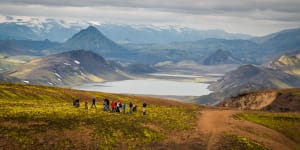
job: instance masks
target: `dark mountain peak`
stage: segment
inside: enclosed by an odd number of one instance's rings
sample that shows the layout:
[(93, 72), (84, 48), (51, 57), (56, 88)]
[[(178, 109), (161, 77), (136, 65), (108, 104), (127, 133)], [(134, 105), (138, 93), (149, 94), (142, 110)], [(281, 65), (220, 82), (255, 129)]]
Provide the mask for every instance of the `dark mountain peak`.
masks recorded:
[(68, 40), (68, 41), (76, 39), (81, 39), (81, 40), (85, 39), (87, 40), (91, 40), (91, 38), (96, 40), (100, 40), (107, 39), (98, 29), (92, 26), (89, 26), (89, 27), (80, 31)]
[(232, 56), (231, 52), (220, 49), (219, 49), (216, 51), (211, 55), (206, 58), (203, 62), (204, 65), (214, 65), (231, 64), (238, 64), (241, 62), (237, 59)]
[(100, 37), (106, 38), (97, 28), (93, 26), (91, 26), (87, 27), (87, 28), (80, 31), (77, 35), (80, 34), (78, 35), (82, 34), (86, 34), (95, 35), (102, 36)]
[(91, 31), (95, 31), (99, 32), (99, 31), (96, 27), (92, 26), (90, 26), (84, 30)]
[(227, 79), (230, 78), (230, 80), (237, 80), (241, 79), (245, 80), (257, 75), (261, 72), (260, 68), (257, 67), (253, 65), (249, 64), (247, 65), (245, 65), (241, 66), (237, 69), (226, 74), (227, 75), (223, 78)]
[(68, 50), (74, 50), (79, 49), (90, 50), (102, 55), (106, 56), (111, 54), (113, 52), (117, 54), (119, 54), (116, 52), (123, 52), (124, 48), (123, 48), (114, 42), (109, 39), (104, 35), (96, 28), (92, 26), (89, 26), (89, 27), (80, 31), (73, 36), (65, 42), (62, 46), (63, 49)]

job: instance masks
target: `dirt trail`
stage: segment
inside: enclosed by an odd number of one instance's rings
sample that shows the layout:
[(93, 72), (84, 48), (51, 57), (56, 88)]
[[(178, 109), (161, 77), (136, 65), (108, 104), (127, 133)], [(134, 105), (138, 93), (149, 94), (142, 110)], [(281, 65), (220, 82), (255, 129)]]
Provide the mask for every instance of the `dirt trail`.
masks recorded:
[(296, 144), (295, 143), (280, 133), (271, 129), (262, 126), (257, 124), (246, 121), (241, 120), (237, 120), (232, 117), (235, 113), (236, 114), (242, 111), (234, 110), (209, 109), (200, 112), (198, 117), (199, 117), (197, 124), (197, 132), (204, 136), (206, 145), (206, 149), (209, 150), (217, 149), (217, 145), (222, 142), (222, 136), (226, 133), (230, 133), (244, 137), (248, 138), (261, 144), (271, 149), (276, 149), (285, 150), (294, 149), (290, 147)]

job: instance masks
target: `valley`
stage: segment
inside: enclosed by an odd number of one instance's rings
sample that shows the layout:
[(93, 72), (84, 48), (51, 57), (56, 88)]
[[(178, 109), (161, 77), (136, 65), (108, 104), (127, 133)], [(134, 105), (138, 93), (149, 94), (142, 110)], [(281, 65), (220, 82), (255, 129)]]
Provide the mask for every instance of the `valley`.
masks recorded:
[[(0, 145), (2, 149), (37, 148), (48, 149), (52, 148), (63, 149), (138, 149), (142, 148), (165, 149), (206, 149), (217, 150), (234, 148), (239, 149), (277, 149), (277, 148), (290, 150), (299, 149), (299, 140), (300, 130), (299, 113), (286, 113), (238, 110), (233, 108), (215, 107), (208, 107), (155, 98), (146, 97), (83, 91), (53, 87), (45, 86), (38, 86), (22, 84), (0, 83), (0, 111)], [(138, 106), (138, 111), (131, 114), (128, 113), (129, 109), (125, 109), (125, 114), (107, 111), (103, 111), (102, 104), (104, 98), (111, 100), (121, 100), (127, 104), (131, 101)], [(84, 101), (90, 101), (94, 96), (96, 99), (96, 108), (84, 109)], [(72, 107), (72, 98), (80, 99), (80, 108)], [(141, 106), (145, 101), (148, 104), (147, 109), (147, 115), (142, 115)]]
[[(300, 43), (300, 27), (286, 28), (264, 35), (249, 35), (242, 33), (231, 33), (221, 29), (202, 30), (197, 28), (174, 26), (163, 26), (147, 24), (125, 24), (90, 21), (71, 22), (53, 19), (4, 17), (0, 15), (0, 150), (21, 149), (121, 149), (172, 149), (229, 150), (233, 149), (242, 150), (300, 150)], [(77, 2), (73, 7), (82, 4)]]

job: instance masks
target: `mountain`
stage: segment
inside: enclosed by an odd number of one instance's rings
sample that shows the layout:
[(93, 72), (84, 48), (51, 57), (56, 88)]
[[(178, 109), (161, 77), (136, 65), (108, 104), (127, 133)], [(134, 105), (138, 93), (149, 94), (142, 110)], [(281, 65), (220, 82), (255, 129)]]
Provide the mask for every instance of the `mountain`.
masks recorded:
[(53, 85), (64, 86), (69, 86), (87, 83), (94, 82), (101, 82), (106, 81), (117, 80), (128, 79), (125, 73), (124, 73), (109, 63), (102, 57), (94, 52), (82, 50), (76, 50), (47, 56), (35, 59), (34, 59), (23, 65), (19, 66), (16, 72), (12, 73), (11, 76), (15, 77), (27, 82), (35, 84)]
[(297, 28), (293, 29), (289, 29), (274, 33), (261, 37), (257, 37), (251, 40), (257, 42), (261, 48), (260, 48), (262, 52), (259, 53), (268, 58), (270, 59), (264, 62), (266, 62), (276, 58), (287, 53), (292, 53), (300, 49), (300, 28)]
[(28, 17), (24, 18), (20, 17), (16, 17), (8, 16), (6, 17), (0, 16), (0, 19), (4, 22), (0, 23), (0, 29), (4, 29), (0, 31), (0, 39), (14, 39), (21, 40), (19, 39), (25, 40), (23, 39), (32, 40), (43, 40), (48, 39), (51, 41), (59, 42), (63, 42), (65, 41), (73, 35), (83, 28), (83, 26), (88, 26), (88, 24), (81, 22), (71, 22), (63, 20), (51, 19), (32, 18)]
[(287, 88), (296, 87), (300, 85), (300, 81), (298, 77), (292, 75), (284, 72), (280, 70), (270, 69), (272, 68), (257, 67), (253, 65), (244, 65), (235, 70), (225, 74), (225, 76), (221, 79), (217, 81), (217, 82), (210, 85), (210, 89), (212, 89), (218, 91), (226, 89), (231, 89), (239, 87), (238, 88), (240, 93), (244, 90), (256, 88), (261, 89), (261, 88), (266, 89), (283, 88)]
[(274, 40), (275, 39), (279, 36), (288, 36), (295, 33), (298, 34), (297, 32), (299, 32), (300, 28), (293, 28), (295, 29), (290, 29), (282, 30), (278, 32), (272, 33), (264, 36), (258, 37), (254, 37), (250, 39), (248, 39), (257, 43), (263, 43)]
[(34, 40), (38, 40), (39, 38), (39, 36), (29, 27), (24, 25), (20, 25), (15, 23), (0, 23), (0, 40), (14, 39), (19, 40), (27, 40), (29, 39)]
[(253, 92), (262, 90), (275, 89), (296, 88), (300, 86), (300, 77), (292, 74), (287, 73), (279, 69), (275, 69), (264, 67), (259, 67), (252, 65), (243, 65), (236, 69), (227, 73), (220, 79), (209, 86), (210, 91), (211, 90), (215, 92), (208, 95), (203, 96), (194, 100), (196, 103), (209, 104), (214, 105), (229, 98), (245, 93)]
[[(168, 59), (173, 61), (192, 60), (202, 63), (204, 60), (206, 58), (213, 54), (216, 50), (221, 49), (225, 51), (231, 52), (234, 57), (239, 59), (243, 62), (251, 64), (262, 64), (270, 61), (275, 59), (280, 56), (287, 53), (292, 53), (299, 52), (300, 47), (299, 42), (300, 44), (300, 29), (293, 29), (291, 30), (286, 30), (269, 36), (268, 39), (258, 43), (254, 41), (248, 40), (234, 39), (230, 40), (226, 39), (208, 38), (210, 39), (197, 40), (186, 42), (174, 42), (166, 44), (125, 44), (121, 45), (128, 49), (132, 49), (136, 50), (140, 52), (146, 53), (158, 56), (155, 58), (159, 58), (164, 60)], [(168, 56), (168, 58), (163, 58), (164, 56)]]
[(238, 34), (228, 33), (222, 30), (202, 30), (194, 29), (186, 27), (166, 26), (162, 27), (163, 26), (145, 25), (136, 25), (114, 24), (103, 24), (95, 26), (100, 30), (108, 37), (113, 40), (119, 43), (148, 43), (146, 44), (153, 43), (159, 43), (182, 42), (189, 41), (202, 40), (211, 38), (226, 39), (248, 39), (253, 38), (249, 35), (243, 34)]
[(272, 90), (255, 92), (251, 93), (241, 94), (235, 97), (230, 98), (219, 104), (218, 105), (218, 106), (227, 107), (238, 108), (244, 110), (260, 110), (277, 111), (281, 112), (292, 111), (300, 111), (300, 99), (299, 92), (300, 94), (300, 89), (283, 89), (279, 90)]
[(235, 58), (239, 58), (242, 62), (258, 64), (261, 63), (262, 58), (260, 54), (261, 53), (259, 45), (257, 43), (247, 40), (237, 40), (215, 39), (206, 39), (204, 40), (193, 41), (187, 42), (174, 42), (166, 44), (122, 44), (122, 46), (130, 50), (145, 54), (146, 58), (143, 59), (149, 62), (153, 63), (157, 63), (160, 61), (174, 61), (176, 62), (186, 60), (191, 60), (195, 61), (199, 63), (203, 63), (204, 59), (216, 52), (216, 50), (221, 49), (230, 52)]
[[(52, 42), (48, 40), (41, 41), (25, 40), (0, 40), (0, 52), (1, 54), (10, 55), (45, 55), (45, 53), (51, 53), (51, 51), (48, 50), (53, 48), (60, 45), (60, 43)], [(52, 54), (54, 52), (52, 49)]]
[[(221, 30), (200, 30), (183, 27), (171, 26), (135, 25), (113, 24), (100, 24), (95, 22), (79, 21), (71, 21), (52, 19), (26, 18), (8, 17), (1, 18), (5, 22), (1, 24), (5, 29), (0, 34), (5, 39), (22, 39), (45, 40), (65, 42), (61, 46), (57, 46), (48, 49), (56, 51), (82, 49), (92, 50), (107, 58), (147, 64), (153, 64), (165, 61), (172, 61), (176, 62), (190, 60), (201, 63), (209, 56), (219, 49), (230, 52), (234, 57), (246, 63), (253, 64), (262, 64), (274, 59), (286, 53), (290, 53), (300, 49), (300, 28), (285, 30), (262, 37), (252, 38), (246, 35), (232, 34), (227, 33)], [(95, 28), (80, 30), (92, 24)], [(101, 32), (96, 31), (96, 28), (101, 30)]]
[(96, 28), (92, 26), (87, 27), (89, 28), (84, 29), (77, 33), (69, 39), (63, 44), (59, 47), (65, 50), (70, 50), (81, 49), (90, 50), (107, 57), (126, 57), (127, 50), (106, 37)]
[(206, 65), (213, 65), (230, 64), (237, 64), (241, 63), (238, 59), (233, 57), (231, 53), (232, 52), (226, 51), (220, 49), (216, 51), (216, 52), (209, 56), (205, 59), (204, 58), (203, 64)]
[[(245, 34), (239, 34), (229, 33), (222, 30), (202, 30), (185, 27), (173, 26), (157, 26), (149, 24), (149, 25), (120, 24), (106, 23), (89, 22), (84, 20), (76, 21), (63, 20), (47, 18), (42, 19), (40, 18), (20, 17), (6, 16), (0, 16), (0, 18), (4, 23), (8, 23), (12, 25), (16, 25), (28, 28), (40, 39), (33, 39), (36, 40), (41, 40), (48, 39), (52, 41), (60, 42), (64, 42), (74, 34), (80, 30), (90, 25), (94, 26), (104, 33), (108, 38), (119, 43), (166, 43), (178, 41), (188, 41), (201, 40), (209, 38), (230, 39), (249, 39), (253, 37)], [(26, 39), (32, 39), (32, 37), (26, 36)], [(1, 37), (1, 31), (0, 34)]]
[(262, 47), (266, 50), (273, 52), (298, 49), (300, 48), (300, 28), (296, 28), (298, 29), (291, 29), (282, 31), (276, 34), (275, 36), (268, 39), (262, 43)]
[(280, 58), (270, 62), (271, 63), (266, 64), (266, 66), (270, 68), (277, 69), (284, 71), (284, 72), (298, 76), (300, 76), (300, 53), (295, 55), (290, 56), (286, 56), (284, 55), (280, 57)]

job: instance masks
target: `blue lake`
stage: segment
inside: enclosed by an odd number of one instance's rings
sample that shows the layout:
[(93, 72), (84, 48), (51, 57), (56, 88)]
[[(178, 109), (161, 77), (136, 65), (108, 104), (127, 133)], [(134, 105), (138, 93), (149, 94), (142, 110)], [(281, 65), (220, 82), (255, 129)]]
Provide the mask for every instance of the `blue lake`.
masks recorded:
[(204, 83), (184, 82), (176, 81), (149, 79), (146, 79), (142, 80), (127, 80), (110, 82), (100, 83), (87, 84), (75, 87), (73, 88), (76, 89), (92, 91), (98, 91), (112, 93), (132, 94), (145, 95), (150, 95), (173, 96), (199, 96), (206, 95), (212, 92), (207, 89), (207, 88), (209, 84)]

